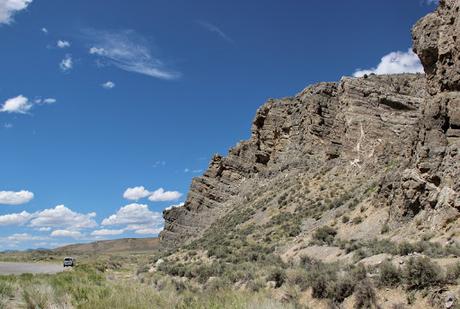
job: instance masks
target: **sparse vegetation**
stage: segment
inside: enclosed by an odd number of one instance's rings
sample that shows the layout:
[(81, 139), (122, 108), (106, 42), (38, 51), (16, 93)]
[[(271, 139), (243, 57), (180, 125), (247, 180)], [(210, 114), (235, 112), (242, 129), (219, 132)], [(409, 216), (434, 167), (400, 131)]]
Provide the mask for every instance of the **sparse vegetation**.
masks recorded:
[(441, 275), (442, 273), (441, 268), (436, 264), (432, 262), (429, 258), (425, 257), (418, 257), (416, 258), (410, 258), (407, 262), (403, 269), (404, 279), (408, 289), (411, 290), (418, 290), (432, 286), (435, 286), (441, 283), (442, 279)]
[(326, 244), (331, 245), (333, 242), (337, 233), (337, 231), (333, 228), (328, 226), (324, 226), (322, 227), (317, 229), (313, 234), (313, 240), (319, 243), (320, 244)]
[(389, 261), (385, 261), (380, 265), (379, 270), (379, 285), (386, 287), (393, 287), (398, 286), (401, 282), (402, 277), (401, 276), (401, 270), (400, 270), (390, 262)]

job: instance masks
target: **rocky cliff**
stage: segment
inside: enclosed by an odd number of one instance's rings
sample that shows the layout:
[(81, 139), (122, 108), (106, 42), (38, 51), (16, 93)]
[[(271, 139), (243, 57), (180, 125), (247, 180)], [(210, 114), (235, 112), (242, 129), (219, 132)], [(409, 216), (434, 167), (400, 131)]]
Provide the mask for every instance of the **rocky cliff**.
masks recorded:
[(162, 245), (176, 246), (200, 237), (208, 228), (236, 209), (254, 208), (244, 224), (261, 226), (281, 211), (295, 215), (300, 221), (299, 237), (308, 235), (319, 226), (330, 223), (359, 204), (364, 220), (352, 228), (338, 228), (342, 238), (368, 238), (380, 236), (383, 224), (393, 232), (392, 237), (418, 237), (427, 231), (436, 231), (439, 240), (450, 239), (458, 227), (460, 204), (459, 156), (460, 132), (460, 44), (456, 37), (460, 33), (459, 2), (454, 0), (441, 0), (437, 10), (417, 23), (413, 28), (414, 50), (422, 61), (426, 74), (408, 74), (381, 76), (372, 75), (359, 78), (345, 77), (338, 83), (322, 83), (308, 87), (293, 97), (270, 100), (259, 108), (253, 121), (250, 140), (239, 142), (226, 156), (215, 155), (204, 175), (193, 180), (185, 205), (164, 212), (165, 228), (160, 237)]

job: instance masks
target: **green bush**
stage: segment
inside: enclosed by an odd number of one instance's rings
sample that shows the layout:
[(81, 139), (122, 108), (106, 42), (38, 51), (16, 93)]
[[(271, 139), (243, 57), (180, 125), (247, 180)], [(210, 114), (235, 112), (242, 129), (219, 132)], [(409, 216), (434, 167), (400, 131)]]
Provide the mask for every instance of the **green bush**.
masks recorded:
[(277, 288), (281, 287), (284, 283), (286, 279), (286, 271), (280, 268), (274, 268), (269, 274), (267, 278), (267, 281), (273, 281), (276, 283), (275, 287)]
[(328, 226), (324, 226), (319, 228), (315, 231), (313, 235), (313, 239), (323, 244), (326, 244), (331, 245), (333, 242), (337, 233), (337, 231), (333, 228)]
[(441, 274), (441, 268), (437, 264), (432, 262), (429, 258), (425, 257), (419, 257), (415, 258), (411, 257), (406, 263), (403, 269), (404, 278), (406, 283), (409, 290), (418, 290), (432, 286), (436, 286), (440, 283), (442, 279)]
[(398, 286), (401, 282), (401, 271), (394, 266), (391, 262), (387, 261), (385, 261), (380, 265), (379, 270), (379, 278), (378, 276), (379, 285), (387, 287), (393, 287)]
[(340, 278), (336, 281), (331, 281), (328, 286), (327, 289), (327, 297), (335, 302), (339, 302), (339, 303), (343, 302), (346, 298), (352, 295), (355, 287), (355, 281), (349, 276), (345, 276)]
[(331, 289), (330, 286), (334, 284), (337, 280), (337, 269), (331, 265), (320, 263), (312, 266), (309, 271), (308, 280), (312, 289), (312, 297), (317, 298), (329, 298)]
[(299, 287), (301, 291), (305, 290), (309, 287), (308, 274), (304, 269), (289, 269), (286, 273), (286, 280), (290, 285), (294, 285)]
[(460, 277), (460, 263), (458, 262), (456, 263), (448, 266), (446, 270), (446, 282), (450, 284), (457, 284), (457, 281)]
[(0, 298), (4, 297), (7, 298), (13, 295), (14, 293), (13, 285), (9, 282), (5, 281), (0, 281)]
[(358, 282), (355, 288), (355, 308), (372, 308), (376, 303), (376, 294), (373, 286), (371, 282), (367, 279), (362, 281)]

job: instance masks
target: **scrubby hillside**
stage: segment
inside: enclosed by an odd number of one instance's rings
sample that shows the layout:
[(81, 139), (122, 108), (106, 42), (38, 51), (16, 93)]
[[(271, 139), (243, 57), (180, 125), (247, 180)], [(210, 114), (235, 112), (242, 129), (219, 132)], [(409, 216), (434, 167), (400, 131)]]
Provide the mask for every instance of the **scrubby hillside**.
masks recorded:
[(272, 289), (272, 297), (317, 308), (324, 306), (366, 307), (375, 306), (451, 307), (456, 303), (457, 283), (460, 272), (457, 256), (460, 252), (460, 226), (459, 221), (460, 199), (460, 43), (456, 40), (460, 30), (459, 1), (441, 0), (437, 11), (420, 20), (413, 28), (414, 48), (424, 66), (426, 74), (378, 76), (372, 75), (359, 78), (344, 78), (336, 83), (322, 83), (308, 87), (293, 97), (270, 100), (259, 109), (253, 122), (251, 138), (238, 144), (225, 156), (215, 155), (204, 175), (193, 180), (185, 205), (164, 212), (165, 228), (161, 235), (161, 245), (168, 249), (150, 271), (171, 275), (206, 286), (230, 286), (236, 289)]
[(53, 250), (53, 253), (60, 254), (74, 255), (83, 254), (99, 254), (116, 253), (131, 252), (129, 253), (138, 252), (142, 252), (156, 250), (159, 244), (158, 238), (127, 238), (123, 239), (109, 240), (100, 241), (84, 244), (75, 244), (57, 248)]

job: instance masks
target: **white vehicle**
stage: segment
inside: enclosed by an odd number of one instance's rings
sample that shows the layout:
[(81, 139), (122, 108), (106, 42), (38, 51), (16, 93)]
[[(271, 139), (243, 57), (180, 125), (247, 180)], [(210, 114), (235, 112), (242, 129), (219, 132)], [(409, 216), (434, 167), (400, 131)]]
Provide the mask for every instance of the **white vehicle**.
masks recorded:
[(63, 266), (66, 267), (71, 267), (75, 266), (76, 262), (76, 260), (74, 258), (70, 257), (65, 257), (64, 259)]

